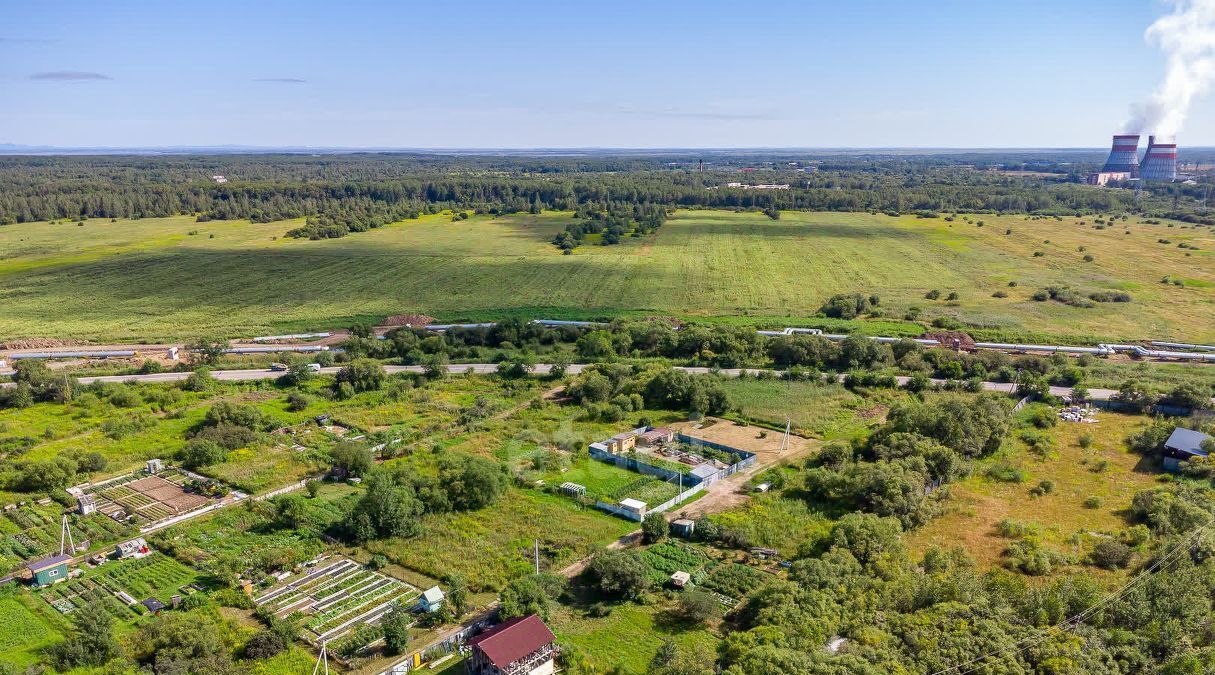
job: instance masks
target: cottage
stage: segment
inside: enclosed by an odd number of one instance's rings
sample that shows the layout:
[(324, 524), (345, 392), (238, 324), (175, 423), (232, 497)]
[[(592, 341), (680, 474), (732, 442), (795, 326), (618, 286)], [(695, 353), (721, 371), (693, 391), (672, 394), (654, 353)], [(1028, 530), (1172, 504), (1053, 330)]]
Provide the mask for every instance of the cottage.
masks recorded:
[(438, 586), (434, 586), (423, 592), (419, 599), (419, 607), (423, 612), (432, 613), (439, 611), (442, 607), (446, 596)]
[(77, 498), (78, 508), (81, 515), (88, 515), (96, 512), (97, 508), (96, 501), (93, 495), (82, 495)]
[(154, 475), (158, 474), (164, 470), (164, 464), (162, 459), (148, 459), (145, 465), (145, 471), (149, 474)]
[(676, 571), (671, 575), (670, 580), (671, 584), (676, 588), (681, 589), (685, 588), (691, 581), (691, 575), (685, 571)]
[(68, 579), (68, 566), (71, 556), (66, 554), (61, 554), (29, 562), (26, 568), (34, 585), (38, 587), (44, 587)]
[(639, 436), (638, 440), (639, 444), (645, 447), (653, 447), (664, 444), (673, 442), (675, 434), (671, 428), (667, 427), (661, 427), (657, 428), (652, 428)]
[(1163, 446), (1163, 466), (1166, 471), (1174, 472), (1179, 471), (1181, 462), (1197, 457), (1208, 457), (1208, 452), (1203, 447), (1204, 443), (1215, 441), (1212, 436), (1192, 430), (1178, 427), (1174, 430)]
[(116, 548), (117, 557), (121, 559), (138, 558), (148, 554), (150, 550), (144, 538), (137, 538), (132, 540), (118, 544)]
[(468, 641), (470, 652), (466, 667), (468, 675), (552, 675), (556, 670), (556, 659), (558, 651), (554, 635), (537, 615), (530, 615), (525, 617), (516, 617), (491, 628)]
[(637, 439), (637, 434), (631, 431), (618, 434), (603, 442), (606, 446), (609, 452), (616, 454), (621, 454), (631, 451), (635, 448)]

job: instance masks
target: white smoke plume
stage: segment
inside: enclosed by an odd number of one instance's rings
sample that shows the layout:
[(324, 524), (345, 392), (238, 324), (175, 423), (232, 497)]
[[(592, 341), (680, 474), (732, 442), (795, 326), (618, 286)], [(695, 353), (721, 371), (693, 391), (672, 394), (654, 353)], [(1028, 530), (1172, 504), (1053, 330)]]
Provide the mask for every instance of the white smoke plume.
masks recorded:
[(1130, 133), (1152, 133), (1165, 138), (1174, 137), (1183, 126), (1193, 100), (1207, 91), (1215, 81), (1215, 0), (1169, 0), (1174, 10), (1170, 14), (1160, 17), (1145, 31), (1145, 40), (1162, 50), (1167, 58), (1165, 78), (1147, 102), (1132, 106), (1132, 116), (1127, 128)]

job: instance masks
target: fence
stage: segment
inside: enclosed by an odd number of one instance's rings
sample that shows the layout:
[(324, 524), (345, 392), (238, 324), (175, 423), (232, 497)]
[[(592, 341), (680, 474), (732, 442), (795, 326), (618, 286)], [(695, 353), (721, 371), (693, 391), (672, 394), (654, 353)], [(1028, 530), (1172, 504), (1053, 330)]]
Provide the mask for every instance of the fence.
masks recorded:
[[(740, 459), (710, 476), (695, 475), (691, 473), (682, 474), (673, 470), (649, 464), (634, 456), (616, 455), (592, 443), (588, 449), (590, 457), (640, 474), (654, 476), (669, 482), (680, 481), (680, 486), (685, 486), (678, 495), (659, 505), (647, 508), (647, 512), (663, 512), (687, 500), (706, 489), (713, 482), (754, 465), (758, 459), (755, 454), (725, 445), (676, 433), (675, 439), (687, 445), (708, 447), (729, 453)], [(641, 521), (642, 517), (638, 513), (598, 499), (595, 507), (633, 521)], [(640, 428), (633, 433), (645, 432), (647, 428)]]
[[(1159, 415), (1174, 417), (1183, 417), (1188, 416), (1193, 412), (1192, 409), (1164, 404), (1153, 404), (1148, 410), (1149, 413)], [(1128, 410), (1133, 412), (1138, 410), (1136, 406), (1119, 401), (1113, 400), (1093, 400), (1088, 403), (1093, 407), (1116, 411)]]
[(433, 661), (459, 650), (469, 638), (475, 635), (495, 622), (496, 616), (496, 610), (493, 616), (486, 616), (472, 623), (466, 624), (457, 632), (436, 643), (431, 644), (419, 651), (412, 653), (405, 659), (380, 674), (382, 675), (402, 675), (418, 669), (427, 669)]
[[(668, 481), (677, 480), (680, 474), (673, 470), (645, 463), (634, 457), (619, 455), (593, 447), (589, 448), (590, 457), (597, 460), (613, 464), (619, 467), (645, 475), (651, 475)], [(694, 478), (685, 474), (683, 480), (687, 481)]]

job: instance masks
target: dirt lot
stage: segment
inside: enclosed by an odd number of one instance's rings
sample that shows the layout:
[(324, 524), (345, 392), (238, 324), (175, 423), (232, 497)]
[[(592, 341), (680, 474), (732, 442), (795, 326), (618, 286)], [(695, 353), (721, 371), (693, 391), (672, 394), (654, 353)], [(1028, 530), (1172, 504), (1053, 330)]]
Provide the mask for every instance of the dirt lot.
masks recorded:
[(789, 447), (781, 453), (783, 433), (749, 425), (741, 425), (717, 418), (708, 417), (701, 422), (683, 422), (669, 425), (679, 433), (695, 438), (724, 445), (756, 454), (758, 468), (764, 468), (779, 461), (802, 457), (822, 444), (819, 442), (792, 435), (789, 438)]
[(167, 507), (171, 512), (178, 514), (202, 507), (209, 503), (208, 499), (199, 495), (185, 492), (180, 486), (156, 476), (150, 476), (126, 484), (125, 486)]

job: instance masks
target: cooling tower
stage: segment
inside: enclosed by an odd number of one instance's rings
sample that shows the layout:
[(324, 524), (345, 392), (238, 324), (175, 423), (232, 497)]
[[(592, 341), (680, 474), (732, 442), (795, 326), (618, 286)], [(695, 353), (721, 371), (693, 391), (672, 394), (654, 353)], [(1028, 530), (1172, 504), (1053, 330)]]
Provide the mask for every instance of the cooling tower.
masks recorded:
[(1146, 153), (1140, 171), (1141, 178), (1145, 180), (1171, 181), (1176, 178), (1177, 145), (1173, 143), (1157, 143), (1154, 136), (1150, 136)]
[(1113, 145), (1107, 161), (1101, 170), (1103, 173), (1114, 172), (1125, 172), (1130, 173), (1132, 178), (1139, 177), (1139, 170), (1138, 147), (1140, 136), (1126, 134), (1113, 136)]

